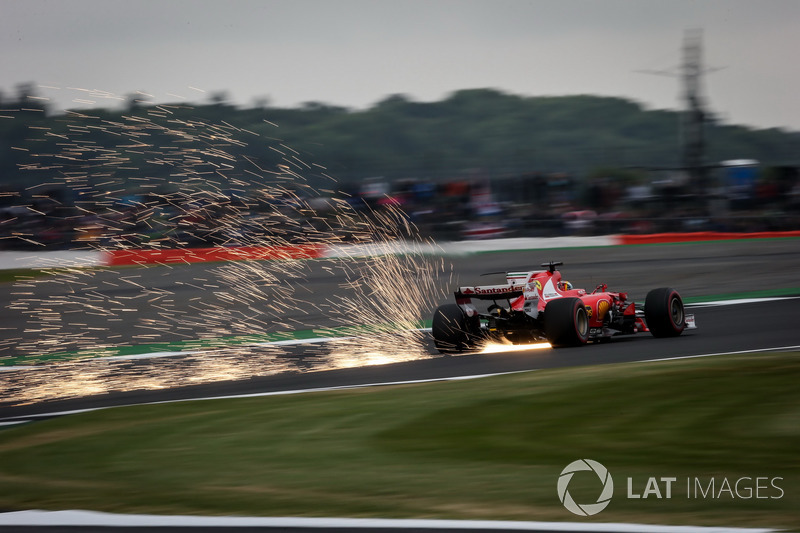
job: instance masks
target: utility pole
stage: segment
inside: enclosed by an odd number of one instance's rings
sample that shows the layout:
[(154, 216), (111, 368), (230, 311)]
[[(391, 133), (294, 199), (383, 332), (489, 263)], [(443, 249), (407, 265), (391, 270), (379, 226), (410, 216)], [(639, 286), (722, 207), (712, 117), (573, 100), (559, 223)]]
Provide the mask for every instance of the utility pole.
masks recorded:
[(690, 191), (702, 197), (707, 195), (709, 186), (708, 171), (705, 156), (706, 151), (705, 128), (707, 117), (702, 91), (702, 76), (719, 68), (708, 69), (703, 66), (702, 29), (688, 29), (684, 34), (682, 62), (679, 73), (673, 69), (657, 71), (643, 70), (638, 72), (681, 78), (683, 85), (683, 110), (681, 120), (682, 167), (687, 172), (690, 182)]
[(683, 138), (683, 165), (689, 175), (692, 190), (702, 196), (707, 192), (708, 183), (705, 156), (705, 129), (706, 115), (701, 94), (701, 82), (704, 71), (702, 64), (702, 31), (698, 29), (685, 31), (684, 42), (682, 73), (684, 89), (684, 101), (685, 105), (682, 128)]

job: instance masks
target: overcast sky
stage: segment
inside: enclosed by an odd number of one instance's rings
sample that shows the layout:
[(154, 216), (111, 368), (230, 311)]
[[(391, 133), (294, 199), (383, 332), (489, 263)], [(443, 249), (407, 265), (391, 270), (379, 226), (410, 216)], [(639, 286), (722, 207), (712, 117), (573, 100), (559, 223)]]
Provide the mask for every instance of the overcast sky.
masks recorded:
[(521, 95), (597, 94), (632, 98), (652, 108), (680, 108), (680, 79), (636, 72), (676, 68), (680, 65), (683, 34), (689, 28), (703, 28), (705, 65), (724, 68), (705, 77), (704, 88), (710, 109), (728, 122), (763, 127), (785, 127), (800, 131), (800, 68), (796, 65), (800, 43), (800, 0), (151, 0), (0, 0), (0, 88), (7, 97), (15, 94), (17, 83), (32, 82), (55, 106), (115, 105), (115, 100), (85, 91), (95, 89), (120, 97), (139, 90), (152, 95), (155, 102), (175, 101), (204, 102), (213, 93), (226, 92), (234, 103), (249, 107), (259, 97), (276, 106), (294, 107), (303, 102), (316, 101), (363, 109), (391, 94), (403, 93), (418, 101), (438, 100), (458, 89), (490, 87)]

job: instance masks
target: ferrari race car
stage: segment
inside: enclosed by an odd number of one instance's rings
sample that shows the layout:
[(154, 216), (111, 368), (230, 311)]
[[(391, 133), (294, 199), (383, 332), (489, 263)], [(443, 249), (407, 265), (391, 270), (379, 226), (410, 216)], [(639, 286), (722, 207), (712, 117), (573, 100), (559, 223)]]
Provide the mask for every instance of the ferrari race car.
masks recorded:
[[(519, 344), (546, 341), (554, 347), (576, 346), (609, 339), (613, 336), (649, 332), (656, 337), (672, 337), (680, 335), (684, 330), (696, 328), (694, 316), (686, 313), (679, 293), (670, 287), (651, 290), (647, 295), (643, 308), (628, 299), (627, 293), (610, 292), (604, 283), (589, 294), (583, 289), (573, 289), (556, 268), (561, 262), (542, 263), (547, 270), (506, 273), (507, 284), (461, 287), (455, 293), (456, 303), (442, 305), (435, 311), (432, 324), (432, 335), (439, 353), (454, 353), (478, 351), (488, 342)], [(473, 300), (492, 302), (485, 311), (479, 311)]]

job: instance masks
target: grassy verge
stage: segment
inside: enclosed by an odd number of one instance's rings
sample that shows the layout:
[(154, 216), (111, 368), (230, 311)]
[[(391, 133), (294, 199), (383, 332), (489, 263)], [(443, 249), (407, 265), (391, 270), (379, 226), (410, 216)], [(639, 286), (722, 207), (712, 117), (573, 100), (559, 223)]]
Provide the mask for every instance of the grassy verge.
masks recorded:
[(707, 296), (692, 296), (683, 298), (684, 303), (691, 304), (695, 304), (714, 301), (720, 301), (755, 298), (768, 298), (796, 296), (800, 295), (800, 287), (788, 288), (772, 289), (752, 291), (746, 291), (734, 293), (729, 293)]
[(22, 268), (20, 269), (6, 269), (0, 270), (0, 283), (11, 283), (52, 275), (58, 271), (58, 269), (38, 269)]
[[(478, 519), (619, 521), (674, 524), (800, 527), (800, 463), (796, 460), (800, 442), (800, 353), (758, 355), (534, 372), (468, 381), (374, 388), (277, 397), (206, 401), (113, 409), (37, 423), (0, 431), (0, 509), (75, 508), (122, 512), (259, 515), (421, 517)], [(579, 518), (566, 511), (557, 498), (556, 482), (563, 467), (581, 457), (603, 462), (616, 481), (611, 505), (593, 518)], [(688, 497), (684, 479), (698, 478), (705, 488), (713, 477), (717, 486), (745, 477), (780, 477), (781, 496), (774, 487), (760, 494), (768, 498)], [(649, 477), (677, 477), (671, 499), (627, 499), (626, 479), (631, 476), (635, 492), (641, 494)], [(593, 503), (599, 493), (599, 483), (583, 475), (570, 485), (571, 494), (581, 503)]]

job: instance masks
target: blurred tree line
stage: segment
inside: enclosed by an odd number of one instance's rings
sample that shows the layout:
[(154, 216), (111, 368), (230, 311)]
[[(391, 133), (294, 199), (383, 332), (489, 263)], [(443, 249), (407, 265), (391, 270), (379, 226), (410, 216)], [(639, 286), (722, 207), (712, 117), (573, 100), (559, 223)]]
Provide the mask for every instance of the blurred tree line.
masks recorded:
[[(123, 109), (96, 109), (50, 114), (44, 100), (37, 98), (33, 84), (19, 85), (17, 97), (0, 96), (0, 186), (24, 189), (91, 168), (95, 186), (112, 173), (115, 181), (135, 189), (137, 180), (148, 179), (174, 184), (204, 176), (223, 181), (288, 164), (311, 185), (331, 187), (331, 179), (351, 184), (376, 175), (392, 180), (410, 177), (434, 181), (480, 173), (486, 176), (514, 176), (530, 172), (567, 173), (582, 179), (589, 177), (599, 169), (674, 168), (681, 166), (680, 112), (648, 109), (629, 99), (593, 96), (523, 97), (491, 89), (461, 90), (438, 102), (417, 102), (404, 95), (393, 95), (362, 111), (312, 101), (295, 108), (271, 108), (267, 101), (245, 109), (228, 104), (222, 92), (202, 104), (153, 104), (131, 96)], [(744, 158), (759, 160), (764, 166), (799, 165), (800, 132), (725, 124), (711, 119), (707, 126), (707, 163)], [(229, 168), (220, 172), (233, 159), (248, 161), (252, 169)]]

